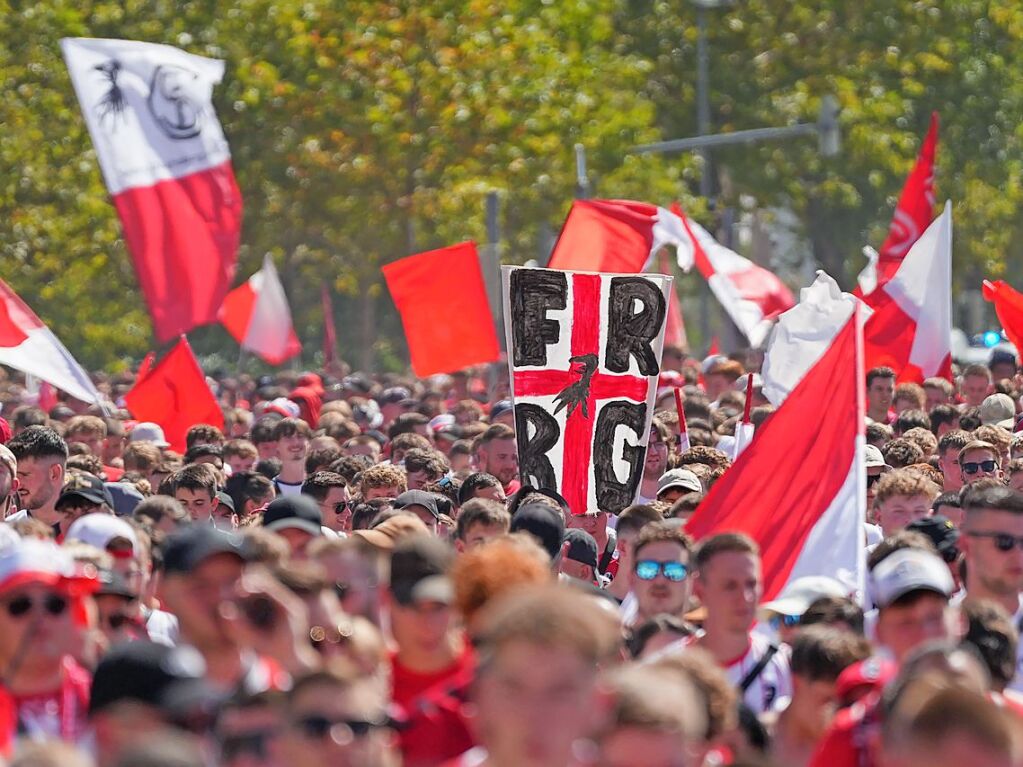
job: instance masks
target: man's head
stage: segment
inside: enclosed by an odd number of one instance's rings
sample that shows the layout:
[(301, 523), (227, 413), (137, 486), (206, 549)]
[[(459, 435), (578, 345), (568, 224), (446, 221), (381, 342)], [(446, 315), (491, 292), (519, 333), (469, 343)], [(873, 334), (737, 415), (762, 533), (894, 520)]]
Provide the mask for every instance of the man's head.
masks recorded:
[(301, 493), (310, 496), (318, 505), (322, 516), (323, 522), (328, 528), (346, 533), (351, 531), (351, 501), (347, 482), (342, 475), (329, 471), (319, 471), (307, 477), (301, 488)]
[(662, 521), (645, 526), (631, 547), (632, 553), (630, 575), (631, 589), (637, 600), (639, 619), (646, 620), (663, 613), (684, 617), (691, 592), (690, 560), (693, 544), (677, 521)]
[(360, 494), (365, 502), (378, 498), (395, 498), (407, 490), (407, 482), (405, 472), (396, 466), (385, 464), (378, 464), (367, 469), (359, 475)]
[(945, 433), (939, 438), (937, 451), (938, 461), (938, 468), (942, 471), (944, 490), (958, 490), (963, 485), (963, 477), (958, 460), (960, 452), (971, 441), (969, 433), (959, 430), (953, 430)]
[(627, 572), (631, 565), (632, 557), (631, 550), (642, 529), (649, 524), (662, 521), (663, 517), (657, 510), (647, 505), (640, 504), (627, 507), (619, 516), (616, 531), (617, 537), (616, 550), (618, 554), (620, 571)]
[(185, 467), (171, 475), (170, 480), (174, 496), (188, 511), (193, 520), (202, 521), (217, 518), (218, 501), (217, 496), (219, 479), (215, 469), (208, 464), (194, 464)]
[(522, 532), (527, 533), (537, 540), (550, 557), (555, 568), (559, 565), (564, 543), (565, 525), (564, 518), (559, 511), (546, 504), (530, 502), (519, 507), (512, 516), (510, 528), (511, 533)]
[(917, 472), (905, 469), (899, 469), (883, 475), (876, 485), (873, 506), (874, 514), (885, 536), (890, 535), (915, 520), (928, 516), (931, 512), (932, 501), (940, 492), (940, 488)]
[(877, 638), (900, 662), (912, 650), (928, 641), (952, 638), (952, 627), (948, 609), (948, 601), (954, 588), (953, 580), (945, 563), (934, 554), (916, 549), (901, 549), (889, 554), (871, 570), (872, 594), (878, 609)]
[(650, 481), (656, 481), (663, 475), (667, 466), (668, 452), (668, 432), (665, 426), (655, 418), (651, 423), (643, 474), (644, 479)]
[(682, 496), (691, 492), (702, 493), (704, 489), (700, 481), (693, 472), (686, 469), (671, 469), (663, 474), (658, 481), (657, 500), (672, 504)]
[(867, 400), (867, 412), (879, 415), (891, 409), (893, 402), (896, 376), (894, 370), (888, 367), (877, 367), (868, 371), (866, 376)]
[(524, 587), (488, 605), (479, 621), (478, 641), (479, 665), (471, 696), (477, 712), (481, 746), (485, 747), (496, 764), (561, 767), (570, 762), (574, 741), (591, 733), (601, 719), (598, 702), (597, 668), (618, 646), (620, 627), (593, 599), (563, 586)]
[(475, 497), (468, 500), (462, 505), (456, 522), (455, 547), (460, 552), (479, 546), (492, 539), (508, 533), (511, 518), (504, 505), (494, 500), (480, 497)]
[(308, 451), (309, 442), (313, 435), (309, 425), (304, 421), (298, 418), (283, 418), (273, 427), (272, 438), (277, 444), (277, 457), (284, 463), (300, 463), (304, 466)]
[(958, 461), (964, 484), (970, 484), (980, 479), (989, 478), (1001, 480), (1003, 475), (1000, 465), (1000, 451), (993, 443), (977, 440), (973, 440), (964, 445), (959, 454)]
[(491, 474), (484, 472), (474, 472), (465, 478), (460, 486), (458, 495), (459, 505), (463, 505), (472, 498), (486, 498), (503, 504), (506, 500), (506, 496), (501, 481)]
[(432, 449), (411, 449), (404, 454), (404, 467), (407, 477), (407, 482), (409, 490), (421, 490), (428, 484), (438, 481), (447, 473), (450, 467), (442, 453)]
[(705, 359), (702, 364), (702, 371), (707, 398), (711, 401), (717, 401), (722, 394), (730, 390), (738, 379), (743, 375), (744, 371), (742, 364), (722, 355), (715, 355)]
[(580, 514), (570, 514), (566, 519), (566, 527), (570, 529), (576, 529), (584, 531), (594, 538), (602, 553), (608, 543), (608, 513), (595, 510)]
[(863, 636), (827, 626), (818, 625), (804, 628), (793, 638), (791, 662), (794, 696), (810, 700), (812, 710), (820, 711), (829, 720), (836, 708), (836, 681), (843, 670), (854, 663), (864, 660), (872, 654), (870, 644)]
[(252, 470), (259, 457), (258, 451), (253, 443), (246, 439), (233, 439), (224, 444), (222, 454), (224, 462), (230, 467), (232, 474)]
[(905, 382), (896, 386), (893, 397), (893, 407), (898, 415), (907, 410), (915, 410), (919, 411), (924, 409), (926, 400), (926, 396), (923, 387), (918, 384), (911, 382)]
[(17, 458), (6, 445), (0, 445), (0, 515), (6, 518), (12, 510), (17, 508), (17, 492), (20, 486), (17, 468)]
[(696, 549), (693, 559), (696, 572), (695, 591), (707, 611), (706, 627), (728, 634), (748, 632), (755, 622), (756, 614), (762, 591), (760, 554), (756, 543), (746, 536), (738, 533), (722, 533), (704, 539)]
[(960, 380), (960, 392), (965, 402), (968, 407), (979, 407), (992, 390), (992, 381), (990, 372), (986, 366), (977, 364), (968, 365), (963, 371)]
[(872, 444), (866, 444), (864, 454), (867, 480), (866, 491), (867, 507), (868, 509), (872, 506), (875, 495), (877, 483), (885, 473), (891, 472), (891, 468), (886, 462), (880, 450)]
[(224, 490), (232, 499), (235, 512), (240, 521), (244, 521), (254, 513), (264, 508), (274, 499), (274, 487), (272, 481), (264, 475), (248, 471), (244, 471), (232, 474), (227, 480)]
[(67, 424), (64, 437), (67, 443), (77, 442), (84, 444), (88, 447), (91, 454), (98, 457), (103, 457), (104, 441), (107, 435), (107, 426), (105, 421), (98, 416), (80, 415), (72, 418)]
[(518, 457), (514, 430), (504, 424), (499, 423), (490, 426), (478, 439), (475, 451), (476, 463), (479, 470), (493, 475), (498, 478), (506, 489), (518, 476)]
[(422, 657), (443, 649), (453, 625), (454, 614), (452, 604), (454, 596), (449, 574), (455, 555), (446, 543), (432, 536), (412, 534), (397, 542), (391, 555), (391, 571), (388, 601), (392, 633), (398, 648)]
[(402, 509), (413, 514), (435, 535), (438, 531), (438, 526), (440, 517), (439, 496), (423, 490), (407, 490), (396, 497), (393, 505), (397, 509)]
[(959, 544), (965, 556), (967, 577), (967, 592), (976, 591), (982, 596), (1010, 601), (1023, 590), (1023, 494), (1004, 486), (978, 486), (969, 486), (962, 491), (960, 498), (964, 519), (962, 535)]
[(43, 426), (30, 426), (13, 438), (6, 444), (16, 458), (19, 483), (18, 490), (23, 508), (33, 511), (44, 509), (52, 510), (64, 481), (64, 469), (68, 455), (67, 443), (53, 429)]
[(960, 426), (960, 412), (954, 405), (948, 404), (940, 404), (929, 410), (930, 427), (932, 432), (940, 439), (945, 433), (954, 430), (959, 430)]
[(299, 494), (279, 497), (269, 504), (263, 514), (263, 526), (284, 538), (288, 544), (292, 558), (304, 558), (307, 546), (314, 540), (322, 535), (322, 526), (323, 522), (320, 508), (310, 495)]

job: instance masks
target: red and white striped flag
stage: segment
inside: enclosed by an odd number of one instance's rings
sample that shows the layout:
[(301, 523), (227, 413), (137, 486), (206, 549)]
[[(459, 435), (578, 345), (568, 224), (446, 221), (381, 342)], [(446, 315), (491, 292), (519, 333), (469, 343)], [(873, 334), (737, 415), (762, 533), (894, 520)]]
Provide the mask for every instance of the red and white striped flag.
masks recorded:
[(717, 481), (685, 528), (696, 539), (724, 531), (744, 532), (761, 546), (765, 602), (775, 598), (791, 580), (810, 575), (828, 575), (846, 584), (851, 592), (862, 588), (862, 550), (864, 542), (865, 499), (864, 428), (865, 421), (862, 317), (854, 310), (817, 361), (800, 380), (723, 477)]
[(233, 277), (241, 226), (242, 200), (231, 166), (229, 148), (211, 103), (212, 89), (222, 79), (224, 63), (190, 54), (170, 46), (123, 40), (64, 38), (60, 44), (108, 188), (122, 224), (125, 238), (160, 344), (201, 325), (214, 321)]
[(242, 347), (272, 365), (278, 365), (301, 352), (301, 345), (293, 329), (292, 318), (286, 295), (271, 257), (266, 255), (261, 269), (240, 286), (228, 294), (219, 314), (219, 319), (228, 331)]
[(102, 398), (86, 372), (57, 338), (40, 319), (4, 281), (0, 280), (0, 363), (27, 374), (52, 385), (85, 402), (99, 403)]

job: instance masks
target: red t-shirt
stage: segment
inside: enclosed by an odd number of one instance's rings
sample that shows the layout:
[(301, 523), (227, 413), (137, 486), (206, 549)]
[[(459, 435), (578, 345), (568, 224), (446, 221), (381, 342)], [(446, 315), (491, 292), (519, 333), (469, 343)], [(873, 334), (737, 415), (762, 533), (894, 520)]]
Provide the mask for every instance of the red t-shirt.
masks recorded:
[(876, 693), (839, 712), (818, 745), (809, 763), (809, 767), (876, 767), (869, 744), (871, 734), (880, 727), (878, 697)]
[(8, 755), (15, 736), (22, 735), (33, 740), (61, 740), (74, 744), (86, 733), (91, 681), (90, 673), (68, 656), (62, 662), (62, 679), (60, 688), (47, 693), (24, 696), (12, 696), (0, 687), (0, 710), (3, 720), (3, 730), (0, 734), (0, 749)]
[(450, 667), (429, 673), (420, 673), (403, 666), (392, 654), (392, 700), (401, 709), (408, 722), (399, 733), (399, 743), (405, 767), (434, 767), (465, 752), (474, 745), (462, 712), (462, 708), (475, 670), (475, 656), (470, 645), (466, 644), (464, 650)]

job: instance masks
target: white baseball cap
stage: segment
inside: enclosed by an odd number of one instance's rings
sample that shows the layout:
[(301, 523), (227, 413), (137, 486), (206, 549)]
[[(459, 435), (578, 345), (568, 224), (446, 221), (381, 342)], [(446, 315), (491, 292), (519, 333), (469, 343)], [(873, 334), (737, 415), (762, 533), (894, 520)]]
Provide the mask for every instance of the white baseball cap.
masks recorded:
[(105, 551), (110, 543), (117, 538), (122, 538), (127, 540), (131, 543), (133, 556), (138, 554), (138, 540), (134, 528), (123, 519), (110, 514), (97, 512), (84, 515), (71, 524), (67, 532), (66, 539), (79, 541), (88, 544)]
[(925, 590), (937, 593), (947, 598), (954, 592), (953, 579), (945, 562), (932, 553), (916, 549), (902, 549), (893, 553), (881, 561), (871, 573), (872, 593), (875, 602), (879, 608), (885, 608), (904, 595), (917, 590)]
[(163, 448), (169, 447), (170, 443), (166, 441), (165, 435), (162, 427), (155, 423), (151, 422), (140, 422), (135, 425), (130, 432), (129, 437), (129, 442), (139, 442), (143, 441), (152, 442), (158, 447)]
[(788, 583), (779, 596), (774, 600), (761, 605), (759, 610), (772, 612), (781, 615), (802, 615), (814, 601), (822, 597), (845, 597), (849, 595), (849, 591), (838, 580), (825, 576), (804, 576)]

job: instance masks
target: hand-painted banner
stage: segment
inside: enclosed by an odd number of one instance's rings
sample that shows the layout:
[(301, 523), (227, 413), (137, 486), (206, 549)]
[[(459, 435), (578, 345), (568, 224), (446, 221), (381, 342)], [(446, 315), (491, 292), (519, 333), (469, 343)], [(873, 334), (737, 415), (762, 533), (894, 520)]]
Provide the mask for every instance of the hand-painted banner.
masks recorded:
[(559, 491), (568, 501), (573, 514), (599, 510), (616, 513), (633, 503), (641, 479), (659, 373), (671, 276), (644, 274), (616, 275), (503, 266), (502, 270), (506, 327), (520, 468), (522, 482)]

